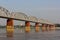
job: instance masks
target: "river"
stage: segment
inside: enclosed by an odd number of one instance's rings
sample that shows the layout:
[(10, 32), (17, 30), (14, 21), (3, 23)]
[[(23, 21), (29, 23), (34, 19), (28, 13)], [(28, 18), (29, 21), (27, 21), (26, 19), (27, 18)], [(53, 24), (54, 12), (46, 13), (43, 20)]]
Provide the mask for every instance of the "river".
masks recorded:
[(26, 32), (19, 30), (21, 29), (15, 29), (14, 32), (14, 37), (9, 38), (7, 37), (6, 36), (6, 29), (4, 28), (5, 29), (0, 29), (0, 40), (60, 40), (60, 30), (53, 31), (49, 31), (41, 32), (43, 31), (37, 32), (33, 31), (29, 33), (24, 33)]

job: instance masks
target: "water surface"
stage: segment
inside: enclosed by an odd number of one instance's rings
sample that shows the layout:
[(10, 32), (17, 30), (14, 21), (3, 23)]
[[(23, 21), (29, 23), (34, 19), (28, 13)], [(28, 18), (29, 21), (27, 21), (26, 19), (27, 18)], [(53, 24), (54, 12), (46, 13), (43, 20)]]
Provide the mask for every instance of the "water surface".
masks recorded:
[(38, 32), (35, 32), (34, 30), (29, 33), (25, 33), (24, 30), (16, 29), (14, 31), (14, 37), (8, 38), (10, 37), (6, 37), (6, 29), (0, 29), (0, 40), (60, 40), (60, 30), (53, 31), (49, 31), (41, 32), (42, 31)]

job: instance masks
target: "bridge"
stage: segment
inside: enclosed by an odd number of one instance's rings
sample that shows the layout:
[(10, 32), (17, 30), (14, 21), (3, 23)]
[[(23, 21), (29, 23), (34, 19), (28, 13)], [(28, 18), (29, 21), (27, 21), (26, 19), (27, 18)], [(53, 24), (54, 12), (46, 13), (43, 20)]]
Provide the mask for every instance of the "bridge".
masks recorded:
[(55, 30), (55, 26), (54, 23), (50, 22), (50, 21), (38, 18), (34, 16), (29, 16), (24, 13), (20, 12), (9, 12), (6, 8), (0, 7), (0, 18), (4, 18), (7, 19), (6, 23), (7, 21), (6, 28), (6, 32), (8, 37), (14, 36), (13, 35), (14, 30), (14, 26), (13, 23), (14, 25), (13, 20), (24, 21), (25, 21), (25, 32), (30, 32), (31, 28), (30, 30), (30, 24), (31, 26), (30, 22), (35, 23), (35, 31), (38, 32), (40, 31), (39, 27), (40, 29), (39, 24), (42, 24), (42, 31), (47, 30), (45, 29), (50, 30)]

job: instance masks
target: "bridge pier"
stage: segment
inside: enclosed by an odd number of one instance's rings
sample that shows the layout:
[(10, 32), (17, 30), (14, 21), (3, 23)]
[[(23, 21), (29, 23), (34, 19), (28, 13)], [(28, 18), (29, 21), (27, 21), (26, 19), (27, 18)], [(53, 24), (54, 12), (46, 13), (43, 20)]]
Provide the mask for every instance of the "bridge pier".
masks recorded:
[(51, 25), (50, 29), (51, 31), (55, 31), (55, 25)]
[(49, 31), (49, 26), (51, 25), (47, 24), (47, 31)]
[(56, 25), (53, 25), (54, 31), (56, 29), (55, 26)]
[(25, 23), (25, 32), (30, 32), (30, 23), (31, 22), (27, 21)]
[(38, 32), (39, 32), (40, 27), (39, 29), (39, 23), (35, 23), (35, 31)]
[(43, 32), (46, 31), (46, 24), (42, 24), (42, 30)]
[(7, 37), (13, 37), (14, 27), (13, 23), (13, 19), (7, 19), (7, 23), (6, 28)]

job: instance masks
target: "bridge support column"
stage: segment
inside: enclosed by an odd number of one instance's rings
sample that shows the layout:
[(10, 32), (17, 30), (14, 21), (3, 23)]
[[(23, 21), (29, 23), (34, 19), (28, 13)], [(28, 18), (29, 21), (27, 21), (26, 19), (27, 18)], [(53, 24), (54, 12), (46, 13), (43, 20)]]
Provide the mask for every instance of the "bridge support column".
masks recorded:
[(52, 25), (49, 26), (50, 32), (52, 29)]
[(46, 24), (42, 24), (42, 30), (43, 32), (46, 31)]
[(51, 30), (49, 31), (53, 31), (53, 25), (50, 25), (49, 29)]
[(51, 30), (54, 31), (55, 31), (55, 25), (51, 25)]
[(47, 31), (49, 31), (49, 25), (47, 23)]
[(35, 31), (38, 32), (39, 32), (40, 27), (39, 29), (39, 23), (35, 23)]
[(31, 22), (27, 21), (25, 23), (25, 32), (30, 32), (30, 23)]
[(7, 37), (13, 37), (14, 28), (13, 23), (13, 19), (9, 19), (8, 18), (6, 27)]
[(54, 24), (53, 27), (54, 31), (56, 29)]

